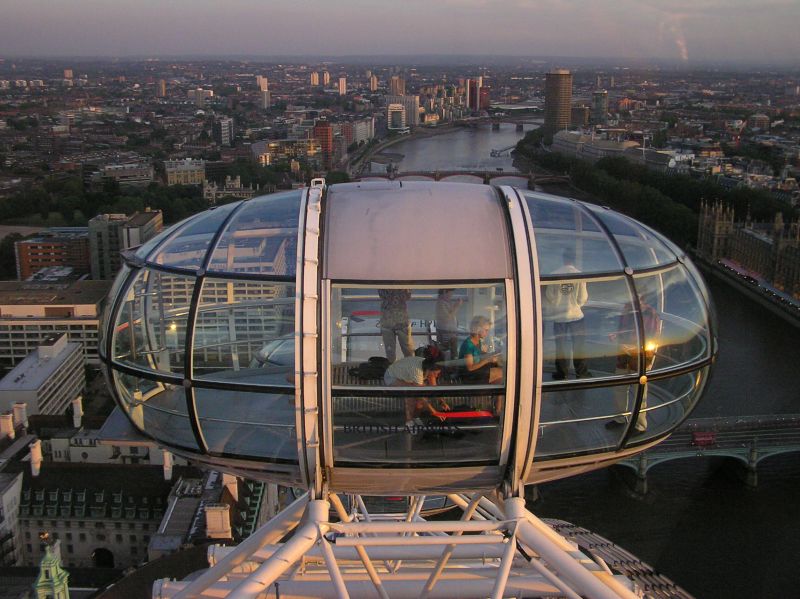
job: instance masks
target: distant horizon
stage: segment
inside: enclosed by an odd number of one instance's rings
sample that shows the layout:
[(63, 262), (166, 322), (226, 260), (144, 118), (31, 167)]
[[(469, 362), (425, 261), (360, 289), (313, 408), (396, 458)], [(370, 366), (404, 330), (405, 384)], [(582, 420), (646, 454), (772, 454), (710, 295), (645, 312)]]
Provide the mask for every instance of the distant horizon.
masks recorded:
[(617, 60), (675, 61), (686, 64), (727, 63), (747, 65), (793, 65), (800, 54), (800, 35), (796, 34), (800, 15), (800, 2), (793, 0), (633, 0), (598, 2), (594, 0), (442, 0), (434, 4), (426, 0), (407, 0), (401, 5), (383, 0), (305, 0), (301, 2), (230, 0), (223, 4), (210, 0), (139, 0), (135, 3), (108, 2), (103, 0), (73, 0), (64, 3), (47, 0), (5, 3), (0, 28), (0, 55), (19, 57), (141, 57), (297, 56), (322, 57), (434, 55), (508, 56), (613, 57)]
[(632, 68), (667, 68), (675, 70), (685, 70), (701, 68), (726, 68), (735, 70), (758, 68), (773, 68), (800, 72), (800, 60), (795, 59), (783, 62), (752, 62), (737, 60), (693, 60), (687, 61), (657, 57), (626, 58), (622, 57), (492, 54), (470, 55), (459, 53), (449, 54), (435, 53), (370, 55), (352, 54), (315, 54), (295, 55), (233, 53), (227, 54), (196, 54), (190, 54), (68, 55), (28, 55), (0, 54), (0, 68), (10, 61), (97, 62), (133, 62), (194, 61), (257, 62), (269, 64), (293, 63), (304, 64), (325, 64), (393, 66), (512, 66), (524, 63), (544, 67), (559, 65), (565, 66), (627, 69)]

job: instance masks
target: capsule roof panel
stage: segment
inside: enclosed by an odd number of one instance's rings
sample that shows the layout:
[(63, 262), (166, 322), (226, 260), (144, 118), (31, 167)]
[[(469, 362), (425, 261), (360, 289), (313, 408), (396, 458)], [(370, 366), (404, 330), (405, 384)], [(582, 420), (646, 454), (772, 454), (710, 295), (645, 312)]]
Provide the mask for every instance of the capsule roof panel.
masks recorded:
[(429, 183), (405, 181), (381, 185), (357, 183), (332, 187), (327, 198), (324, 278), (352, 280), (415, 281), (431, 281), (477, 279), (503, 279), (512, 277), (507, 227), (499, 196), (493, 187), (453, 183), (440, 183), (433, 189)]

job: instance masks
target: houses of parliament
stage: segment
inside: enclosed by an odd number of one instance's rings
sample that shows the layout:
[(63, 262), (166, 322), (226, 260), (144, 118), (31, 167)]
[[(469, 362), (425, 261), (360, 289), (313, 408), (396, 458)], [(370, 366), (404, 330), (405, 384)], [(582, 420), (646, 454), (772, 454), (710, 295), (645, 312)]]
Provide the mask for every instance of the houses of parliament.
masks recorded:
[(711, 205), (703, 203), (699, 217), (697, 250), (699, 256), (713, 263), (724, 258), (734, 261), (749, 270), (759, 273), (775, 287), (800, 299), (800, 222), (785, 223), (782, 214), (778, 213), (772, 223), (754, 223), (748, 215), (744, 222), (735, 222), (733, 208), (719, 203)]

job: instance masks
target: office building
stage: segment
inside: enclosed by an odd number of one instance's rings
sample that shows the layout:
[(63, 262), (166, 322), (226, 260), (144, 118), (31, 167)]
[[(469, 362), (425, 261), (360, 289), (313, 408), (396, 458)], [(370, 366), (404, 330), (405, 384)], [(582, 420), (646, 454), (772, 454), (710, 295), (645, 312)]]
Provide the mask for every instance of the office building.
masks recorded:
[(312, 134), (315, 139), (319, 142), (324, 161), (326, 165), (329, 165), (333, 155), (333, 138), (334, 134), (332, 125), (330, 122), (322, 120), (318, 120), (313, 127)]
[(258, 75), (256, 78), (256, 84), (260, 92), (268, 91), (269, 87), (268, 86), (268, 78), (264, 76)]
[(319, 72), (315, 71), (310, 73), (310, 85), (314, 87), (320, 86), (319, 85), (320, 80), (319, 76)]
[(347, 84), (346, 77), (341, 76), (343, 77), (339, 77), (338, 82), (338, 92), (340, 96), (342, 96), (346, 95), (347, 91)]
[(234, 137), (234, 123), (232, 118), (228, 117), (223, 117), (215, 120), (213, 127), (213, 134), (215, 142), (219, 145), (228, 147), (232, 146)]
[(144, 243), (156, 235), (163, 227), (163, 219), (161, 211), (148, 210), (142, 213), (137, 213), (130, 217), (123, 214), (101, 214), (89, 220), (89, 239), (91, 272), (93, 280), (110, 279), (116, 276), (121, 266), (121, 251)]
[(14, 367), (0, 382), (0, 413), (11, 411), (15, 404), (25, 403), (27, 415), (46, 414), (63, 414), (72, 401), (82, 393), (86, 382), (82, 347), (78, 343), (68, 342), (66, 332), (58, 332), (46, 337), (36, 349)]
[(26, 463), (13, 464), (23, 473), (19, 518), (22, 541), (22, 560), (25, 565), (37, 564), (44, 554), (38, 536), (43, 530), (62, 543), (62, 559), (71, 567), (126, 568), (147, 561), (148, 546), (152, 536), (156, 534), (168, 508), (168, 499), (175, 482), (164, 479), (163, 468), (157, 466), (81, 464), (42, 462), (39, 476), (33, 476)]
[(208, 100), (214, 96), (213, 90), (207, 90), (200, 88), (195, 89), (187, 91), (187, 96), (189, 100), (194, 102), (197, 107), (203, 108)]
[(17, 272), (18, 279), (25, 280), (43, 269), (54, 267), (72, 267), (74, 273), (79, 275), (88, 273), (90, 269), (90, 255), (89, 230), (85, 227), (64, 227), (47, 229), (32, 237), (15, 242), (15, 249)]
[(39, 347), (43, 340), (56, 332), (67, 332), (69, 341), (81, 344), (84, 360), (90, 365), (98, 365), (97, 332), (101, 311), (112, 281), (80, 280), (70, 283), (0, 281), (0, 364), (14, 366)]
[(330, 83), (330, 73), (327, 71), (323, 71), (322, 76), (322, 80), (323, 86), (327, 87)]
[(251, 147), (253, 159), (262, 165), (268, 165), (295, 160), (301, 160), (306, 163), (317, 164), (321, 156), (322, 149), (319, 140), (311, 138), (309, 139), (291, 139), (265, 140), (253, 143)]
[(262, 110), (268, 110), (271, 106), (271, 93), (268, 89), (260, 92), (260, 102)]
[(187, 158), (183, 160), (170, 160), (164, 161), (166, 184), (169, 186), (181, 184), (182, 185), (202, 185), (205, 175), (205, 161)]
[(167, 96), (166, 91), (167, 87), (166, 84), (166, 80), (162, 79), (160, 79), (158, 83), (158, 87), (157, 94), (158, 97), (163, 98)]
[(583, 128), (588, 126), (590, 118), (590, 108), (587, 106), (580, 105), (582, 106), (573, 106), (571, 109), (571, 114), (570, 118), (571, 126), (578, 128)]
[(403, 77), (395, 75), (390, 78), (389, 83), (389, 95), (394, 96), (404, 96), (406, 91), (405, 81)]
[(400, 104), (404, 106), (405, 112), (406, 126), (411, 127), (416, 127), (419, 123), (419, 110), (420, 108), (418, 95), (394, 96), (386, 96), (387, 107), (390, 104)]
[(545, 91), (545, 114), (544, 131), (549, 134), (569, 128), (571, 117), (572, 87), (572, 76), (569, 70), (557, 69), (546, 74)]
[(608, 117), (609, 103), (607, 90), (598, 90), (593, 92), (592, 97), (592, 109), (591, 122), (596, 125), (606, 125), (608, 122)]
[(19, 522), (19, 506), (21, 494), (23, 477), (21, 472), (0, 472), (0, 508), (2, 512), (0, 520), (0, 566), (9, 567), (22, 565), (21, 537)]
[(73, 77), (73, 70), (71, 69), (64, 69), (63, 74), (63, 78), (66, 79), (72, 79)]
[(154, 181), (154, 170), (151, 164), (144, 162), (133, 162), (135, 163), (105, 165), (100, 168), (99, 175), (100, 180), (111, 180), (116, 181), (122, 187), (145, 187)]
[(406, 119), (406, 110), (402, 103), (391, 103), (387, 105), (387, 129), (390, 131), (405, 131), (408, 129)]
[(373, 92), (377, 91), (378, 87), (378, 80), (377, 76), (373, 75), (372, 74), (369, 78), (369, 89), (372, 93)]

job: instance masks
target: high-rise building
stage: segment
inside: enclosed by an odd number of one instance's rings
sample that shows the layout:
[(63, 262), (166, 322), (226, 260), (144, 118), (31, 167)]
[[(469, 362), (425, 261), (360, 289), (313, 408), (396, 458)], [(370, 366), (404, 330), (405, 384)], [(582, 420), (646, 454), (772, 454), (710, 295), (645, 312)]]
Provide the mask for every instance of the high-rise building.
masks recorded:
[(607, 90), (598, 90), (593, 92), (592, 97), (592, 114), (591, 119), (593, 124), (604, 125), (608, 123), (608, 113), (609, 103)]
[(390, 104), (400, 104), (404, 106), (405, 110), (406, 126), (411, 127), (416, 127), (419, 123), (419, 112), (420, 104), (418, 95), (393, 96), (389, 94), (386, 98), (387, 107)]
[(36, 273), (46, 268), (55, 267), (72, 267), (74, 273), (79, 275), (88, 273), (90, 265), (89, 254), (89, 233), (87, 227), (66, 227), (48, 229), (32, 237), (15, 242), (17, 275), (20, 280), (26, 280)]
[(213, 128), (214, 138), (217, 144), (223, 146), (231, 146), (234, 138), (234, 126), (233, 119), (229, 117), (223, 117), (215, 121)]
[(315, 71), (310, 73), (310, 85), (313, 86), (319, 86), (319, 72)]
[(187, 91), (187, 96), (189, 100), (194, 101), (197, 106), (201, 108), (205, 106), (206, 101), (214, 96), (213, 90), (208, 90), (200, 88), (195, 89)]
[(64, 79), (72, 79), (73, 77), (73, 70), (71, 69), (64, 69), (63, 74)]
[(330, 83), (330, 74), (326, 69), (322, 74), (322, 80), (323, 86), (328, 86)]
[(258, 75), (256, 78), (256, 83), (260, 92), (268, 91), (268, 78), (264, 76)]
[(121, 267), (120, 251), (141, 245), (156, 235), (163, 228), (163, 220), (161, 212), (157, 210), (137, 213), (130, 217), (124, 214), (101, 214), (89, 220), (89, 238), (92, 278), (97, 280), (114, 278)]
[(406, 116), (405, 107), (400, 103), (391, 103), (387, 105), (387, 128), (391, 131), (398, 131), (407, 129)]
[(395, 75), (390, 78), (389, 85), (389, 95), (396, 96), (404, 96), (406, 87), (404, 78), (401, 76)]
[(157, 96), (162, 98), (167, 96), (166, 95), (166, 80), (162, 79), (160, 79), (158, 83), (158, 85)]
[(369, 81), (369, 88), (371, 92), (373, 92), (377, 91), (378, 87), (378, 80), (377, 76), (373, 74), (373, 75), (370, 76)]
[(13, 409), (15, 403), (25, 403), (27, 415), (43, 414), (48, 415), (64, 414), (69, 404), (83, 392), (86, 382), (82, 346), (78, 343), (68, 341), (66, 332), (59, 332), (46, 337), (36, 349), (14, 367), (0, 382), (0, 412), (4, 413)]
[(318, 120), (313, 127), (313, 137), (319, 141), (323, 159), (327, 165), (329, 165), (333, 152), (333, 128), (330, 122), (323, 120)]
[(342, 76), (338, 78), (338, 92), (340, 96), (342, 96), (346, 95), (347, 91), (347, 84), (346, 77)]
[(571, 117), (572, 85), (572, 76), (569, 70), (563, 69), (557, 69), (546, 74), (545, 91), (545, 112), (544, 131), (550, 134), (569, 128)]
[(261, 109), (268, 110), (271, 106), (271, 94), (269, 90), (260, 91)]

